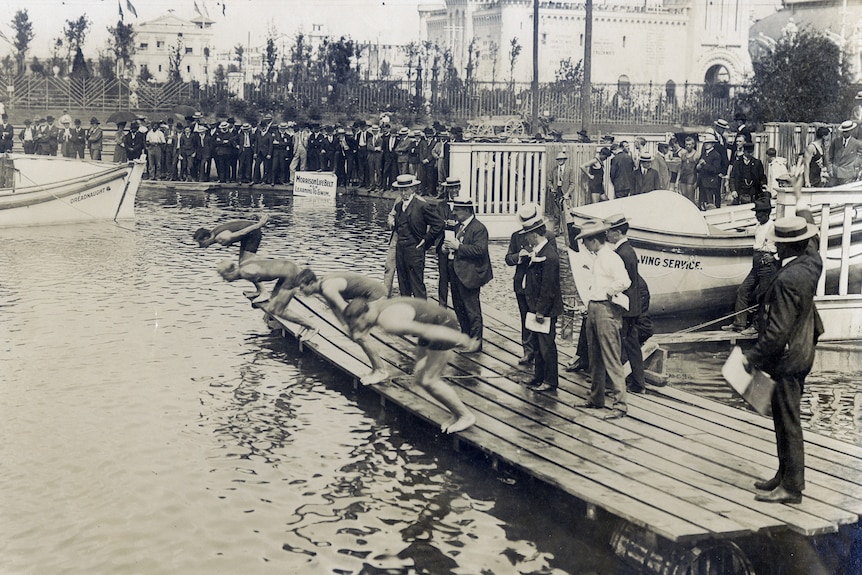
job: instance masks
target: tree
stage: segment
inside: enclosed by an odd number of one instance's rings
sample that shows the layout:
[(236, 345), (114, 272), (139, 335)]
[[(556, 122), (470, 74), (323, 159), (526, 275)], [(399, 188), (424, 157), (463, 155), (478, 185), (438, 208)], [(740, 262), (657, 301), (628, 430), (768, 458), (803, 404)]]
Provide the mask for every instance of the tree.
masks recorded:
[(183, 82), (181, 68), (185, 50), (184, 49), (183, 37), (179, 36), (178, 35), (176, 44), (168, 47), (168, 53), (169, 67), (168, 80), (171, 82)]
[(239, 71), (243, 71), (244, 55), (245, 50), (242, 44), (238, 44), (233, 47), (234, 53), (234, 57), (238, 65)]
[(744, 93), (737, 98), (736, 107), (750, 110), (749, 117), (759, 121), (783, 121), (804, 122), (821, 121), (838, 122), (842, 121), (853, 95), (849, 66), (846, 57), (842, 59), (841, 49), (823, 34), (804, 29), (785, 34), (776, 44), (773, 50), (768, 51), (753, 63), (753, 74), (746, 85)]
[(478, 60), (480, 52), (476, 46), (477, 42), (477, 38), (473, 37), (469, 43), (467, 52), (468, 54), (468, 58), (466, 66), (466, 83), (469, 85), (472, 81), (478, 65)]
[(489, 55), (491, 62), (492, 69), (491, 80), (492, 90), (496, 79), (496, 71), (497, 63), (499, 52), (499, 46), (495, 41), (491, 41), (489, 45)]
[(583, 59), (574, 64), (571, 58), (565, 58), (560, 60), (558, 69), (555, 72), (555, 81), (552, 85), (553, 88), (563, 92), (579, 92), (583, 83), (584, 78)]
[(80, 46), (78, 46), (74, 57), (71, 69), (70, 77), (78, 79), (89, 78), (90, 76), (90, 71)]
[(17, 70), (17, 66), (15, 61), (11, 55), (7, 54), (0, 63), (0, 68), (2, 68), (3, 75), (7, 80), (11, 80), (14, 76)]
[(264, 57), (264, 76), (263, 80), (265, 84), (269, 84), (273, 81), (275, 69), (278, 59), (278, 50), (275, 44), (274, 36), (270, 35), (267, 39)]
[(110, 35), (108, 42), (109, 49), (113, 54), (115, 63), (122, 63), (124, 69), (132, 71), (133, 67), (132, 56), (135, 51), (135, 47), (134, 42), (136, 33), (133, 28), (132, 24), (125, 25), (122, 21), (118, 21), (116, 27), (108, 27), (108, 31)]
[(510, 42), (509, 60), (510, 72), (510, 84), (513, 90), (514, 88), (514, 72), (517, 61), (522, 50), (522, 47), (519, 43), (517, 37), (513, 37)]
[(338, 85), (344, 85), (349, 84), (358, 80), (359, 74), (359, 69), (354, 69), (351, 65), (351, 58), (358, 58), (360, 54), (359, 46), (353, 41), (342, 36), (338, 41), (328, 43), (326, 54), (326, 69), (333, 82)]
[(63, 37), (67, 51), (66, 55), (66, 59), (69, 64), (70, 68), (74, 69), (74, 65), (70, 61), (72, 54), (77, 56), (77, 52), (81, 50), (84, 43), (91, 23), (88, 19), (85, 13), (76, 20), (67, 20), (63, 32)]
[(16, 61), (18, 65), (18, 74), (24, 73), (25, 69), (26, 54), (29, 49), (30, 44), (35, 36), (27, 9), (22, 9), (15, 12), (11, 26), (15, 32), (13, 44), (16, 51)]
[(298, 33), (295, 38), (295, 43), (291, 46), (289, 59), (290, 59), (292, 70), (293, 82), (296, 84), (302, 80), (306, 80), (310, 77), (311, 67), (311, 47), (306, 41), (304, 34)]

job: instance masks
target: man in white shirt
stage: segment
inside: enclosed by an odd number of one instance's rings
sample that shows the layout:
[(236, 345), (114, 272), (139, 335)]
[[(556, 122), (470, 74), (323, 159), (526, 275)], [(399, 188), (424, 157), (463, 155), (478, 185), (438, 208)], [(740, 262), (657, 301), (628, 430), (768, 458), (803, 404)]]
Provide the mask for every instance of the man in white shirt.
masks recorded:
[(153, 122), (150, 129), (146, 134), (147, 155), (148, 159), (148, 171), (149, 179), (158, 180), (162, 169), (162, 152), (166, 142), (164, 133), (160, 130), (158, 122)]
[(768, 286), (778, 269), (778, 260), (776, 244), (767, 238), (774, 227), (774, 222), (770, 217), (772, 209), (770, 198), (757, 199), (753, 208), (758, 222), (754, 231), (754, 248), (752, 268), (737, 290), (734, 322), (721, 328), (726, 331), (735, 331), (740, 332), (744, 335), (753, 335), (757, 333), (756, 328), (748, 325), (751, 315), (747, 308), (758, 301), (761, 295)]
[(628, 309), (628, 298), (622, 293), (629, 287), (631, 282), (622, 259), (607, 242), (608, 225), (601, 220), (588, 220), (575, 240), (583, 240), (584, 247), (595, 255), (592, 267), (592, 277), (587, 297), (587, 332), (590, 367), (592, 381), (589, 399), (578, 407), (585, 408), (603, 408), (605, 400), (605, 382), (610, 382), (613, 401), (612, 410), (604, 419), (617, 419), (625, 416), (627, 411), (625, 377), (621, 359), (622, 353), (621, 332), (623, 312)]

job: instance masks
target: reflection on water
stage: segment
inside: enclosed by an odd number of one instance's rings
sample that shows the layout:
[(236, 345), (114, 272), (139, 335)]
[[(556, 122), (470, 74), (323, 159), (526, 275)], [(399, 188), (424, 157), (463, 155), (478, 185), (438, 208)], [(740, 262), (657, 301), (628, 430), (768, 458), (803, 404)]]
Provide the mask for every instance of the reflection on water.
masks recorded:
[[(482, 573), (625, 573), (602, 539), (590, 538), (597, 526), (577, 523), (555, 494), (451, 451), (447, 440), (406, 416), (382, 410), (372, 392), (355, 392), (339, 373), (312, 356), (300, 354), (293, 341), (271, 335), (240, 293), (246, 287), (223, 282), (213, 270), (218, 259), (236, 257), (235, 248), (201, 250), (190, 240), (193, 230), (232, 217), (272, 213), (260, 252), (324, 268), (346, 266), (380, 277), (388, 234), (384, 227), (389, 202), (360, 200), (332, 207), (265, 192), (212, 194), (145, 191), (139, 196), (137, 221), (122, 228), (104, 224), (1, 230), (0, 327), (4, 377), (0, 386), (0, 462), (0, 564), (4, 573)], [(509, 270), (501, 269), (501, 282), (508, 295)]]

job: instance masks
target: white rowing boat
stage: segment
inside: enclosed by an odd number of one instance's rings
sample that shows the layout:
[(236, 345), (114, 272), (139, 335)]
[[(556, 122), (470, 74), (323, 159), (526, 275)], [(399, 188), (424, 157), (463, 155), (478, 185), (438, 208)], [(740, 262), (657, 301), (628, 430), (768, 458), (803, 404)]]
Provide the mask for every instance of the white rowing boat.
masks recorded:
[(135, 199), (144, 169), (143, 161), (117, 164), (43, 156), (16, 154), (6, 154), (0, 157), (0, 227), (47, 225), (100, 220), (120, 220), (133, 218)]

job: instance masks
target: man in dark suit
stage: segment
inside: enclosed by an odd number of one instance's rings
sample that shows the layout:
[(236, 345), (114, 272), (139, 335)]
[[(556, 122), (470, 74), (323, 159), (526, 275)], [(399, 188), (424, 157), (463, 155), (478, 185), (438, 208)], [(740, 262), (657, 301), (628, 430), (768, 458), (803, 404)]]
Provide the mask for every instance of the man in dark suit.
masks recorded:
[(830, 142), (827, 165), (830, 167), (831, 177), (830, 181), (832, 185), (839, 185), (855, 181), (862, 164), (862, 143), (852, 135), (858, 126), (856, 122), (849, 120), (842, 123), (839, 128), (839, 135)]
[(758, 159), (754, 157), (754, 144), (746, 142), (743, 146), (743, 153), (741, 157), (735, 158), (730, 170), (730, 187), (735, 198), (733, 203), (737, 205), (754, 202), (761, 197), (770, 197), (767, 191), (767, 179), (763, 163)]
[(634, 162), (627, 148), (627, 142), (623, 141), (617, 145), (613, 145), (611, 149), (613, 155), (610, 164), (610, 178), (614, 188), (614, 197), (618, 198), (630, 196), (633, 187), (634, 169)]
[(80, 159), (84, 159), (84, 155), (86, 146), (86, 130), (81, 125), (81, 120), (76, 118), (74, 121), (74, 126), (71, 130), (72, 137), (71, 140), (73, 145), (74, 151), (73, 157)]
[(3, 113), (0, 117), (0, 153), (11, 152), (14, 141), (14, 128), (10, 122), (9, 124), (7, 114)]
[(271, 174), (272, 168), (273, 140), (273, 131), (271, 127), (271, 116), (267, 116), (261, 122), (256, 132), (255, 141), (252, 183), (257, 184), (267, 181)]
[(724, 167), (725, 163), (717, 146), (717, 140), (714, 134), (706, 133), (703, 138), (703, 149), (701, 157), (696, 166), (697, 178), (702, 206), (703, 209), (708, 205), (717, 208), (721, 207), (721, 197), (722, 177), (725, 173)]
[(755, 346), (745, 352), (746, 369), (758, 368), (770, 375), (776, 383), (771, 402), (779, 463), (778, 471), (771, 479), (755, 482), (755, 487), (768, 493), (756, 495), (755, 500), (776, 503), (801, 503), (804, 486), (804, 444), (800, 412), (801, 397), (805, 379), (813, 364), (816, 343), (823, 330), (814, 302), (814, 298), (823, 263), (815, 245), (808, 243), (818, 233), (807, 212), (808, 219), (799, 216), (787, 217), (777, 220), (767, 237), (776, 244), (781, 266), (762, 298), (758, 313), (758, 339)]
[[(529, 330), (525, 325), (526, 315), (529, 310), (525, 292), (524, 279), (530, 260), (529, 256), (532, 246), (528, 244), (526, 236), (520, 232), (522, 227), (512, 233), (508, 250), (505, 259), (506, 264), (515, 267), (515, 271), (513, 279), (513, 288), (518, 306), (521, 323), (521, 334), (522, 346), (524, 354), (519, 360), (520, 365), (529, 365), (533, 363), (537, 347), (535, 333)], [(533, 203), (521, 205), (518, 212), (518, 217), (521, 225), (528, 221), (533, 220), (540, 215), (539, 206)], [(546, 234), (550, 246), (556, 250), (556, 243), (552, 234)]]
[(385, 190), (391, 189), (399, 174), (398, 159), (396, 149), (400, 140), (398, 136), (393, 132), (389, 124), (383, 125), (382, 144), (382, 164), (381, 187)]
[(547, 237), (547, 228), (543, 217), (537, 213), (535, 217), (524, 222), (520, 233), (524, 235), (531, 251), (524, 257), (527, 264), (524, 281), (525, 296), (530, 313), (534, 315), (535, 324), (530, 323), (532, 316), (527, 319), (527, 326), (533, 326), (536, 342), (535, 368), (532, 380), (526, 383), (538, 392), (547, 392), (556, 390), (558, 386), (558, 356), (555, 338), (556, 334), (556, 320), (563, 310), (560, 280), (560, 266), (559, 257), (556, 247), (551, 245)]
[(145, 145), (145, 135), (139, 131), (139, 126), (137, 122), (131, 122), (129, 133), (126, 134), (124, 138), (124, 145), (128, 160), (136, 160), (142, 155)]
[(323, 144), (323, 140), (324, 136), (321, 132), (319, 123), (312, 123), (310, 127), (311, 134), (308, 136), (307, 149), (307, 165), (306, 167), (308, 171), (321, 171), (321, 152)]
[(452, 211), (459, 224), (455, 230), (445, 235), (441, 251), (447, 262), (447, 277), (452, 293), (453, 307), (461, 327), (461, 331), (480, 341), (478, 351), (482, 348), (483, 322), (480, 299), (480, 289), (492, 279), (493, 275), (488, 248), (488, 230), (475, 216), (475, 207), (471, 197), (456, 197), (452, 202)]
[(246, 184), (252, 182), (252, 168), (254, 160), (254, 154), (256, 134), (252, 131), (252, 127), (250, 123), (244, 123), (241, 127), (237, 140), (239, 148), (239, 169), (238, 178), (240, 182)]
[(650, 192), (661, 188), (660, 180), (658, 172), (652, 168), (652, 155), (648, 152), (644, 152), (640, 155), (639, 162), (639, 168), (634, 173), (632, 195), (636, 195)]
[(393, 185), (401, 194), (401, 200), (395, 204), (394, 210), (393, 225), (396, 238), (396, 270), (401, 296), (426, 298), (426, 290), (424, 282), (425, 252), (433, 246), (435, 238), (441, 233), (443, 222), (436, 207), (416, 195), (420, 182), (410, 174), (400, 175)]
[(608, 242), (614, 245), (614, 250), (622, 260), (630, 280), (632, 284), (623, 292), (629, 299), (628, 309), (623, 311), (622, 316), (621, 341), (622, 347), (622, 364), (628, 359), (631, 369), (631, 373), (627, 380), (627, 391), (639, 394), (645, 393), (645, 385), (643, 359), (641, 348), (641, 338), (637, 325), (639, 316), (645, 312), (640, 297), (642, 280), (638, 270), (638, 256), (625, 235), (630, 227), (624, 214), (617, 214), (603, 220), (609, 227), (607, 234)]

